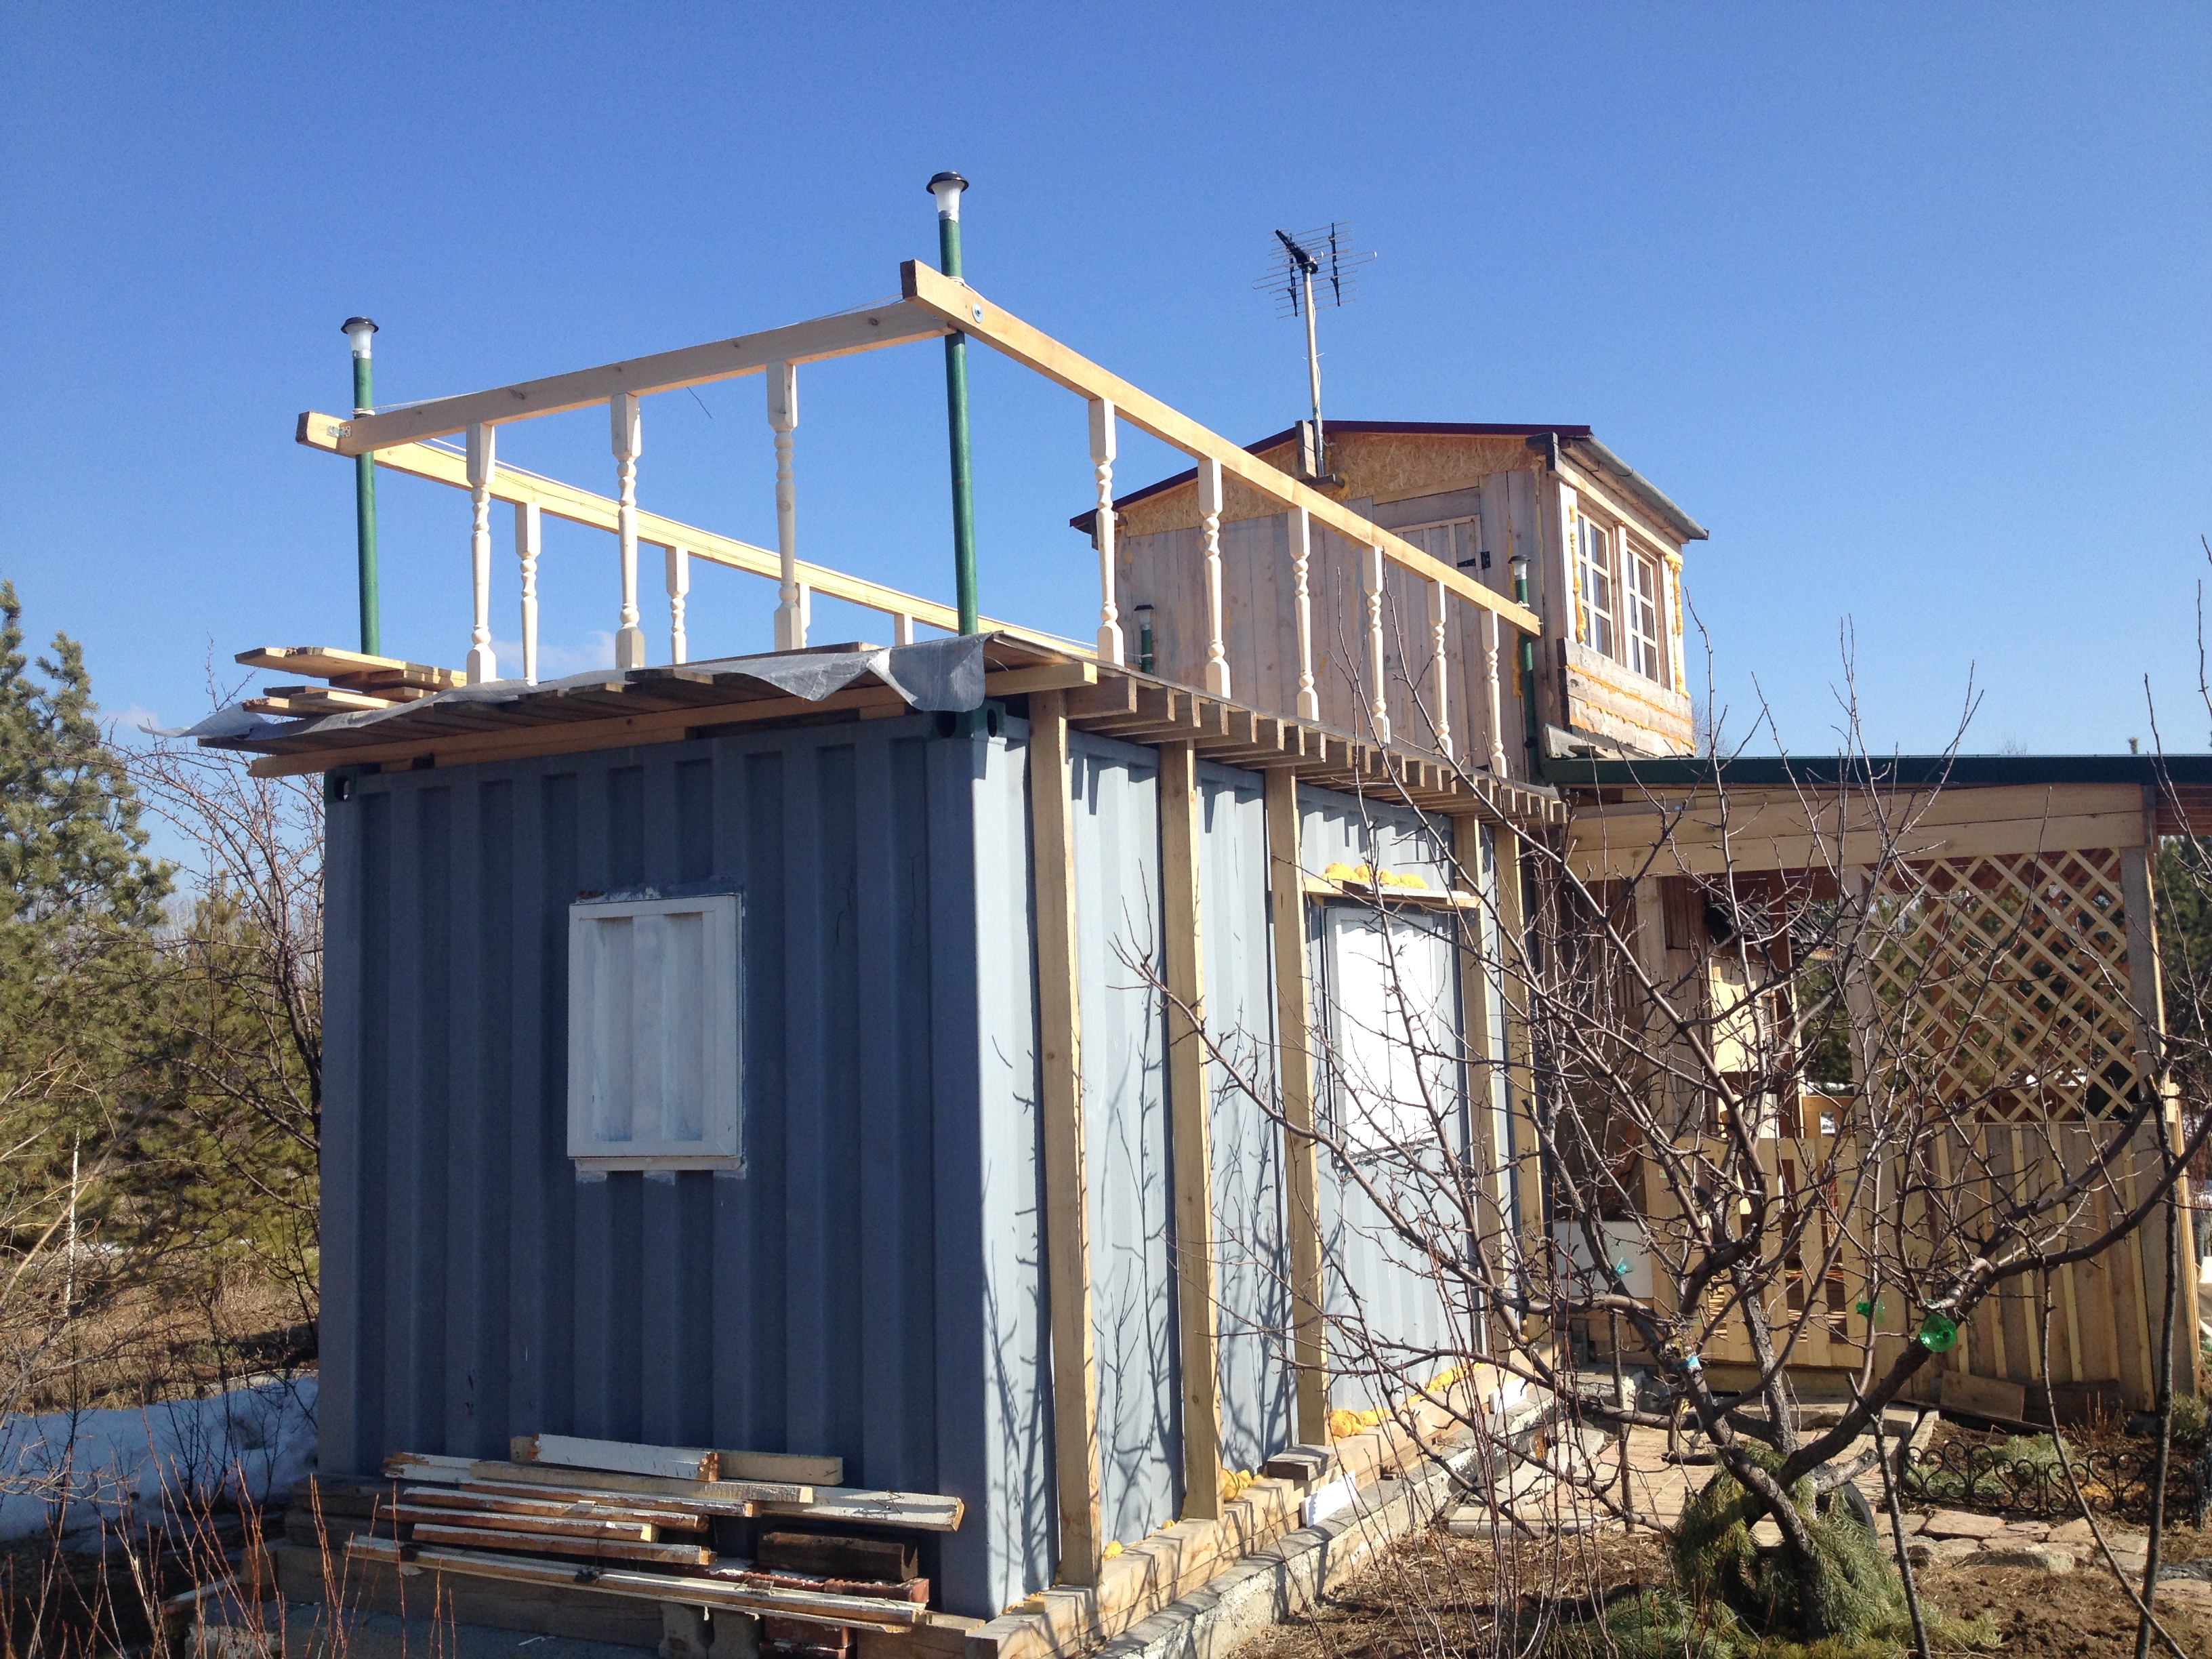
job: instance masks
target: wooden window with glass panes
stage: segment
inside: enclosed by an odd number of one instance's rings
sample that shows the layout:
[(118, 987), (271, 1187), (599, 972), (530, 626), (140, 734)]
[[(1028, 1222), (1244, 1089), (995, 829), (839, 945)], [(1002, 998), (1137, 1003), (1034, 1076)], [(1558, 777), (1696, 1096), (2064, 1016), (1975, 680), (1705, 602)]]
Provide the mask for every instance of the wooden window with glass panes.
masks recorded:
[(1613, 531), (1584, 514), (1578, 520), (1577, 539), (1577, 631), (1581, 642), (1603, 656), (1616, 657)]
[(1623, 631), (1627, 649), (1627, 665), (1637, 673), (1658, 682), (1666, 680), (1666, 659), (1661, 629), (1661, 584), (1656, 562), (1631, 548), (1624, 556)]

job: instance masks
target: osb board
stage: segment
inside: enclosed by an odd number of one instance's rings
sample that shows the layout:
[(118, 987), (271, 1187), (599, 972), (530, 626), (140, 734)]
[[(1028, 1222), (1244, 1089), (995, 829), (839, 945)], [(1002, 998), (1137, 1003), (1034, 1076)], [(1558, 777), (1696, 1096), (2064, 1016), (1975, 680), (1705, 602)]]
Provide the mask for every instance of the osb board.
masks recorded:
[[(1328, 439), (1331, 463), (1346, 486), (1326, 492), (1344, 501), (1389, 501), (1474, 487), (1491, 475), (1528, 471), (1537, 460), (1519, 436), (1351, 433)], [(1196, 526), (1200, 519), (1194, 480), (1132, 504), (1120, 517), (1117, 529), (1126, 537)], [(1224, 520), (1230, 522), (1282, 513), (1282, 503), (1230, 479), (1224, 489)], [(1295, 443), (1285, 443), (1260, 453), (1259, 458), (1280, 469), (1294, 471), (1297, 459)]]

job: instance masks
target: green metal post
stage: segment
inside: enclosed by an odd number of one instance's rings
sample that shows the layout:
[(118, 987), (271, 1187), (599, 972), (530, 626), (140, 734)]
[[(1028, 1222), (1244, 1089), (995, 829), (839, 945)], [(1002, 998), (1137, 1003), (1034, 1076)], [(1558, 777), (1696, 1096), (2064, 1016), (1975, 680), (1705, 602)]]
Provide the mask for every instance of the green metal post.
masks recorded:
[[(356, 512), (361, 651), (368, 655), (381, 655), (375, 505), (375, 463), (372, 454), (356, 456)], [(371, 338), (378, 325), (365, 317), (354, 317), (342, 326), (352, 343), (354, 412), (356, 416), (368, 415), (373, 409)]]
[[(957, 330), (945, 337), (945, 352), (957, 603), (961, 634), (972, 635), (980, 631), (975, 546), (965, 334)], [(957, 173), (945, 172), (933, 176), (927, 187), (938, 200), (941, 271), (956, 281), (963, 276), (959, 211), (960, 197), (969, 183)]]
[[(1536, 650), (1534, 635), (1519, 630), (1519, 662), (1528, 775), (1532, 781), (1540, 779), (1543, 773), (1536, 680)], [(1516, 554), (1510, 559), (1515, 602), (1526, 609), (1529, 603), (1528, 562), (1526, 556)]]

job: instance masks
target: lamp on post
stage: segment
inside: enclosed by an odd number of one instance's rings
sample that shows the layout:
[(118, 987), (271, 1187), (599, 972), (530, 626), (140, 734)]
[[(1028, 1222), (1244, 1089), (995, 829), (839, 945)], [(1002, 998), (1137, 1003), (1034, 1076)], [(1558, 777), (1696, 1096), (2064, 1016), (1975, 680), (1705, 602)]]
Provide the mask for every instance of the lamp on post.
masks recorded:
[[(380, 637), (375, 514), (375, 464), (372, 453), (356, 456), (357, 568), (359, 592), (361, 651), (367, 655), (380, 655)], [(341, 325), (351, 345), (354, 414), (360, 417), (372, 412), (372, 338), (379, 325), (365, 316), (354, 316)]]
[[(974, 521), (964, 334), (956, 329), (945, 337), (945, 358), (951, 479), (957, 605), (961, 635), (979, 632), (979, 611), (974, 547)], [(935, 174), (926, 186), (937, 201), (941, 270), (944, 275), (957, 281), (963, 277), (960, 218), (961, 198), (969, 183), (959, 173), (947, 170)]]

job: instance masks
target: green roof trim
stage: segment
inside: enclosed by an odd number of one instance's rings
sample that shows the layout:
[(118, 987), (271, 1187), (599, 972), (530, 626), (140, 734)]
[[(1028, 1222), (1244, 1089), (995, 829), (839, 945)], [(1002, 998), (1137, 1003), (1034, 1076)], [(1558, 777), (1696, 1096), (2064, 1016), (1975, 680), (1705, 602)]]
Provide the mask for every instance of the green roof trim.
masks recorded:
[(1860, 787), (1912, 787), (1935, 786), (1954, 787), (2072, 784), (2212, 785), (2212, 755), (1933, 756), (1739, 757), (1716, 761), (1710, 757), (1675, 757), (1632, 760), (1548, 759), (1543, 763), (1545, 781), (1566, 788), (1675, 788), (1716, 785), (1744, 787), (1831, 787), (1848, 783)]

